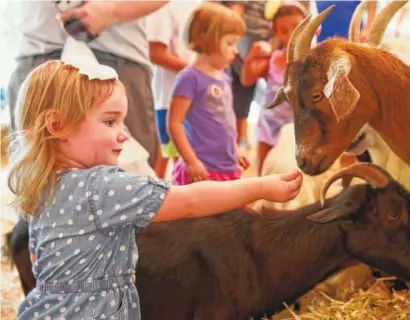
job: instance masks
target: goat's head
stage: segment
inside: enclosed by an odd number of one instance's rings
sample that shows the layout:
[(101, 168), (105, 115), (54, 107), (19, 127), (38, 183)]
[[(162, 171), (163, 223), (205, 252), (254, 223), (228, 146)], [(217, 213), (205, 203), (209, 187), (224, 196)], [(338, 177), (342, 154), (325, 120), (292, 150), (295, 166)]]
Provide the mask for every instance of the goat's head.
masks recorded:
[[(287, 100), (292, 105), (295, 121), (296, 157), (299, 168), (307, 174), (316, 175), (326, 171), (344, 150), (348, 148), (351, 143), (356, 144), (363, 143), (362, 130), (371, 120), (377, 111), (377, 96), (357, 67), (361, 65), (363, 53), (369, 50), (368, 46), (357, 43), (360, 14), (364, 4), (360, 4), (353, 16), (350, 28), (350, 40), (335, 38), (325, 41), (311, 50), (311, 41), (317, 29), (333, 10), (334, 6), (329, 7), (313, 19), (309, 16), (299, 24), (292, 34), (287, 50), (287, 65), (284, 82), (284, 88), (278, 91), (277, 95), (267, 108), (272, 108)], [(372, 47), (378, 45), (391, 18), (406, 2), (392, 1), (376, 17), (369, 33), (368, 42)]]
[(330, 205), (321, 211), (309, 216), (308, 219), (321, 223), (337, 223), (342, 231), (346, 249), (352, 257), (410, 282), (410, 193), (406, 192), (404, 188), (391, 178), (389, 174), (379, 167), (368, 163), (356, 163), (337, 172), (326, 181), (321, 192), (322, 203), (327, 190), (332, 183), (340, 178), (350, 179), (357, 177), (364, 180), (369, 184), (352, 186), (346, 189), (331, 201)]

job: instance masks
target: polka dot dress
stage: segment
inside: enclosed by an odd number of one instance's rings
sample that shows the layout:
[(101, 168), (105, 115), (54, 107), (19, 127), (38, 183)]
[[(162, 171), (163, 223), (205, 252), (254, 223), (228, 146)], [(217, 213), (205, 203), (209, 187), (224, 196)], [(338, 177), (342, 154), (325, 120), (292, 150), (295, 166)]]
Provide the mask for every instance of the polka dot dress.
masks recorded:
[(162, 203), (169, 186), (168, 182), (134, 176), (117, 167), (98, 166), (87, 170), (69, 170), (62, 173), (56, 187), (54, 197), (50, 205), (41, 207), (38, 217), (31, 218), (29, 230), (30, 235), (29, 248), (38, 258), (33, 267), (33, 272), (37, 280), (37, 286), (26, 298), (20, 306), (18, 319), (85, 319), (140, 319), (138, 294), (135, 285), (135, 268), (138, 258), (138, 253), (135, 240), (135, 232), (140, 228), (146, 227), (156, 214)]

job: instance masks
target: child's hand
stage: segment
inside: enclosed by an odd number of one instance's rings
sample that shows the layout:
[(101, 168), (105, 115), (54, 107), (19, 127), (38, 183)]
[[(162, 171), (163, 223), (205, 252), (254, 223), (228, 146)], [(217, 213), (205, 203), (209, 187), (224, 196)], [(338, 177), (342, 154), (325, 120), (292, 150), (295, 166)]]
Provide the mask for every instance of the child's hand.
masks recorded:
[(274, 174), (262, 177), (262, 194), (262, 198), (274, 202), (285, 202), (289, 201), (293, 199), (298, 195), (303, 179), (302, 175), (299, 171), (295, 171), (287, 174)]
[(243, 156), (239, 155), (238, 158), (238, 164), (241, 169), (244, 170), (248, 169), (250, 165), (250, 163), (247, 157), (245, 156)]
[(254, 43), (253, 43), (252, 47), (249, 53), (249, 56), (252, 58), (264, 58), (262, 59), (270, 58), (270, 57), (272, 53), (272, 48), (270, 44), (268, 42), (264, 41), (258, 41)]
[(197, 160), (191, 164), (187, 164), (187, 171), (189, 178), (192, 182), (196, 182), (200, 181), (207, 180), (209, 176), (209, 174), (206, 168), (201, 161)]

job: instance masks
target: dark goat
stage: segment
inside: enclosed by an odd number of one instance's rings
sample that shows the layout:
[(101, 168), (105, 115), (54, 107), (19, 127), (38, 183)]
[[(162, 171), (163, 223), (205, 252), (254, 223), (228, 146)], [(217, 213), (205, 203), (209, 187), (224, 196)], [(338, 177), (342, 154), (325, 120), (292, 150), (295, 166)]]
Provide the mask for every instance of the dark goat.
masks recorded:
[(5, 248), (11, 259), (13, 263), (16, 267), (18, 271), (21, 284), (25, 295), (26, 295), (35, 287), (36, 281), (33, 275), (31, 268), (32, 266), (30, 258), (29, 247), (28, 248), (29, 238), (28, 225), (27, 221), (20, 219), (9, 234), (8, 232), (5, 237)]
[(262, 315), (266, 312), (277, 312), (283, 309), (283, 302), (290, 304), (329, 276), (350, 265), (360, 261), (410, 281), (410, 195), (384, 171), (371, 164), (355, 164), (338, 172), (325, 185), (325, 189), (336, 179), (341, 176), (349, 178), (356, 176), (367, 180), (369, 184), (349, 187), (336, 197), (326, 200), (323, 208), (317, 203), (291, 212), (269, 211), (262, 215), (254, 214), (241, 210), (236, 210), (217, 216), (153, 224), (136, 234), (140, 257), (137, 268), (137, 286), (140, 296), (142, 319), (151, 320), (164, 319), (170, 317), (180, 320), (217, 319), (231, 320), (246, 319), (252, 315)]

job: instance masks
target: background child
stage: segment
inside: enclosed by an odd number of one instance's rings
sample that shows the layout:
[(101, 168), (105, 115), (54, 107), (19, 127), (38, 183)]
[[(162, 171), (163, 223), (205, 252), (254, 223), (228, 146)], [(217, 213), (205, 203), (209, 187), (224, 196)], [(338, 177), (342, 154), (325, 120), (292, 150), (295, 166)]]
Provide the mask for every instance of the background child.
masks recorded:
[(235, 115), (233, 110), (231, 84), (229, 77), (224, 71), (231, 63), (237, 54), (237, 44), (239, 39), (244, 33), (245, 29), (244, 22), (238, 14), (222, 5), (213, 3), (205, 3), (195, 10), (187, 27), (186, 39), (189, 47), (199, 53), (193, 65), (185, 68), (177, 75), (170, 108), (169, 123), (169, 132), (181, 156), (176, 162), (173, 171), (173, 183), (182, 184), (209, 179), (218, 181), (240, 179), (240, 170), (238, 164), (246, 169), (249, 165), (245, 158), (239, 156), (236, 141), (236, 130)]
[[(265, 98), (266, 104), (273, 99), (278, 89), (283, 86), (284, 72), (286, 65), (286, 48), (290, 37), (293, 31), (296, 27), (307, 15), (305, 7), (296, 1), (283, 1), (273, 18), (273, 31), (277, 39), (281, 44), (278, 50), (273, 51), (269, 43), (265, 42), (258, 42), (254, 44), (244, 63), (241, 80), (244, 85), (250, 85), (256, 82), (259, 78), (263, 77), (267, 79), (267, 88)], [(293, 121), (293, 112), (291, 107), (288, 103), (284, 103), (271, 110), (261, 110), (258, 122), (256, 136), (257, 142), (258, 172), (260, 174), (263, 163), (269, 151), (276, 145), (280, 130), (283, 125)]]
[(34, 69), (25, 81), (17, 104), (16, 123), (22, 148), (9, 173), (9, 185), (16, 197), (15, 204), (19, 211), (30, 216), (29, 235), (29, 245), (37, 287), (27, 295), (19, 309), (19, 319), (140, 319), (140, 314), (134, 272), (138, 257), (134, 233), (140, 228), (146, 227), (151, 221), (166, 221), (183, 218), (212, 215), (244, 205), (262, 197), (272, 201), (286, 201), (296, 196), (301, 185), (301, 175), (296, 171), (287, 175), (274, 175), (261, 178), (251, 178), (222, 183), (208, 181), (186, 186), (171, 186), (165, 181), (158, 181), (151, 178), (134, 176), (117, 167), (118, 159), (128, 135), (124, 129), (124, 122), (128, 109), (125, 90), (114, 70), (106, 66), (86, 64), (78, 67), (59, 61), (49, 61)]
[(151, 62), (157, 65), (154, 70), (153, 85), (153, 90), (154, 96), (156, 121), (160, 144), (155, 170), (158, 177), (164, 178), (169, 158), (174, 158), (178, 157), (178, 153), (172, 141), (169, 137), (166, 124), (167, 115), (171, 98), (171, 93), (176, 74), (186, 66), (194, 61), (195, 57), (195, 53), (186, 46), (183, 40), (183, 33), (187, 21), (191, 13), (200, 3), (199, 1), (193, 1), (183, 2), (175, 1), (167, 4), (160, 9), (149, 16), (147, 31), (150, 48), (150, 54)]

